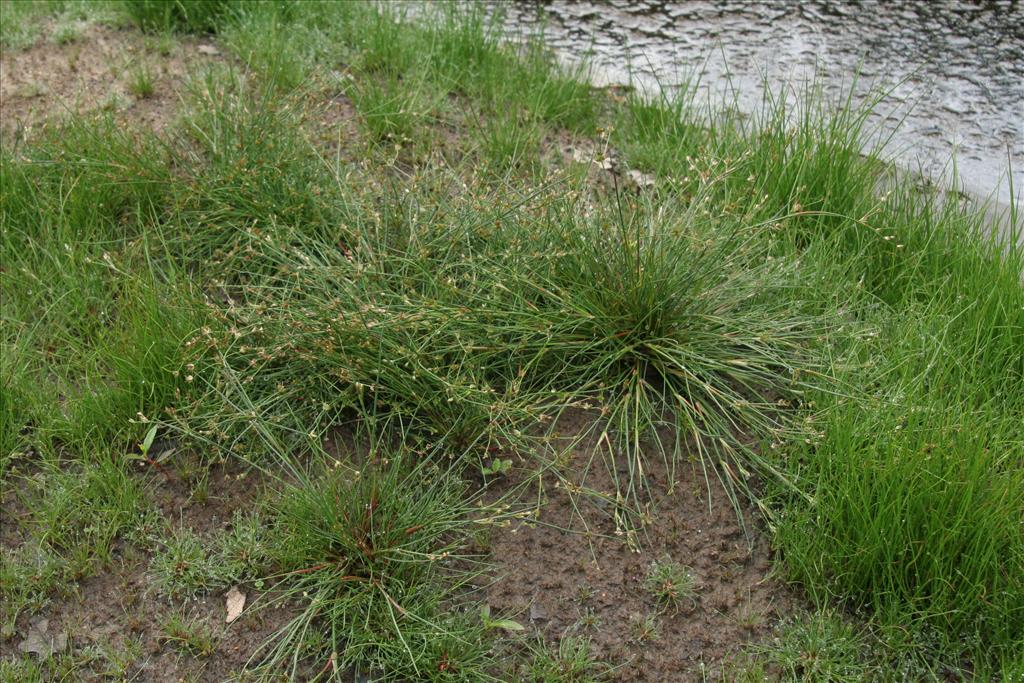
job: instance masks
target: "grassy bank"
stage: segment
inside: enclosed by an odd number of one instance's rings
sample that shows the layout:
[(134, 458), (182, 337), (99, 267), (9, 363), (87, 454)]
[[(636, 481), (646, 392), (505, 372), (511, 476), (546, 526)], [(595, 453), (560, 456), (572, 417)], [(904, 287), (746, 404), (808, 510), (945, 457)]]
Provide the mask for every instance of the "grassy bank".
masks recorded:
[[(645, 680), (639, 663), (661, 629), (709, 608), (684, 567), (651, 554), (651, 539), (675, 497), (702, 497), (742, 520), (745, 543), (773, 545), (778, 573), (797, 587), (802, 608), (762, 626), (771, 632), (679, 675), (692, 680), (1013, 680), (1024, 672), (1024, 253), (995, 242), (978, 209), (897, 178), (881, 196), (886, 164), (861, 152), (867, 110), (808, 91), (770, 94), (752, 117), (705, 110), (690, 89), (656, 97), (587, 85), (584, 71), (558, 66), (538, 42), (502, 43), (499, 28), (478, 9), (437, 6), (424, 18), (359, 3), (122, 2), (3, 6), (3, 52), (32, 49), (35, 40), (74, 41), (97, 25), (113, 26), (143, 46), (122, 75), (139, 103), (150, 97), (156, 59), (173, 44), (214, 46), (211, 60), (193, 66), (166, 129), (155, 131), (118, 104), (5, 132), (0, 158), (0, 286), (2, 293), (0, 464), (4, 510), (0, 671), (18, 680), (139, 675), (131, 638), (103, 647), (17, 652), (34, 620), (110, 574), (139, 577), (142, 601), (161, 605), (160, 642), (177, 656), (206, 661), (234, 636), (192, 610), (241, 585), (261, 623), (237, 663), (197, 665), (193, 676), (344, 680), (356, 671), (380, 680)], [(581, 509), (594, 504), (608, 519), (607, 537), (650, 560), (650, 573), (633, 579), (648, 608), (625, 637), (638, 660), (618, 659), (594, 646), (585, 610), (570, 632), (543, 631), (534, 611), (492, 615), (485, 585), (495, 533), (545, 523), (552, 482)], [(588, 416), (568, 450), (560, 427), (579, 413)], [(679, 484), (688, 469), (701, 473), (696, 491)], [(1009, 215), (1003, 233), (1020, 231), (1020, 217)], [(211, 492), (234, 505), (205, 508)]]

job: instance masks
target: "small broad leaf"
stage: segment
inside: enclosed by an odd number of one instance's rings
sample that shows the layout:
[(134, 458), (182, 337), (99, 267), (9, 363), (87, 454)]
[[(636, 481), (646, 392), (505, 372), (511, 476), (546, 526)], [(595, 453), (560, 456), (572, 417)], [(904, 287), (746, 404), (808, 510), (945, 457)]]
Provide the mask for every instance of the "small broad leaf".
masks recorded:
[(512, 620), (500, 619), (489, 622), (491, 626), (511, 631), (521, 631), (525, 630), (525, 627), (517, 622)]
[(158, 429), (155, 424), (147, 433), (143, 441), (140, 445), (140, 450), (145, 454), (147, 454), (153, 443)]

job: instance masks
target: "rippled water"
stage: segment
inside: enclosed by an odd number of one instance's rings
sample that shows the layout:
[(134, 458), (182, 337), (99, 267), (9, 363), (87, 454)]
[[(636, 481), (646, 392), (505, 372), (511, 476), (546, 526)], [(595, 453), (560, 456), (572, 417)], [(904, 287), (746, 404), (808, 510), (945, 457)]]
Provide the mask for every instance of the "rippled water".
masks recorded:
[(859, 71), (860, 79), (854, 90), (856, 98), (865, 98), (872, 87), (894, 87), (891, 96), (878, 108), (872, 121), (884, 135), (897, 130), (886, 151), (903, 166), (939, 178), (955, 153), (962, 182), (970, 192), (986, 196), (994, 193), (1000, 204), (1010, 201), (1006, 176), (1010, 170), (1016, 188), (1024, 187), (1024, 6), (1017, 0), (974, 2), (947, 0), (891, 3), (821, 0), (758, 3), (735, 0), (698, 0), (679, 2), (652, 0), (555, 0), (501, 4), (510, 31), (536, 32), (543, 26), (547, 44), (568, 59), (590, 58), (597, 81), (670, 85), (686, 73), (699, 73), (710, 95), (720, 94), (729, 74), (741, 108), (751, 111), (760, 106), (762, 73), (774, 88), (819, 74), (831, 95), (842, 91)]

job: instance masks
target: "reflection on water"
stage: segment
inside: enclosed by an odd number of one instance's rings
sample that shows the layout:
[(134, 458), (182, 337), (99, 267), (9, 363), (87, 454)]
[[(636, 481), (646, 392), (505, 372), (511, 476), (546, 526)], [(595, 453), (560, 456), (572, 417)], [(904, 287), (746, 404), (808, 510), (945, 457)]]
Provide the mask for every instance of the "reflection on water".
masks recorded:
[(547, 42), (560, 54), (573, 59), (590, 55), (599, 81), (628, 82), (631, 64), (635, 82), (670, 84), (683, 73), (703, 72), (702, 83), (712, 91), (725, 85), (729, 73), (741, 108), (750, 111), (760, 105), (762, 72), (775, 84), (804, 78), (819, 69), (828, 92), (837, 93), (860, 72), (855, 94), (863, 98), (871, 86), (895, 84), (891, 97), (879, 107), (872, 121), (887, 135), (903, 119), (887, 150), (905, 166), (938, 177), (955, 151), (962, 180), (973, 193), (988, 195), (998, 188), (997, 197), (1004, 204), (1010, 198), (1005, 176), (1009, 165), (1016, 188), (1024, 187), (1024, 7), (1016, 0), (981, 2), (940, 0), (900, 3), (824, 0), (755, 3), (736, 0), (697, 0), (678, 2), (651, 0), (556, 0), (502, 4), (510, 31), (536, 31), (543, 23)]

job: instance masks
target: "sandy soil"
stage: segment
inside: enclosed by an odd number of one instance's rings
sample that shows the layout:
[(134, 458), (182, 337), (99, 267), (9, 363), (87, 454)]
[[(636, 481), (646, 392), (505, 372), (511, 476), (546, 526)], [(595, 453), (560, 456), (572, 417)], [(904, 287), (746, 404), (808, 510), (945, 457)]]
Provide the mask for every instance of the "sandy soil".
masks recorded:
[[(108, 109), (123, 122), (142, 125), (161, 132), (175, 119), (181, 88), (189, 74), (206, 63), (225, 58), (210, 41), (183, 37), (163, 46), (133, 30), (90, 25), (74, 42), (61, 45), (45, 40), (24, 51), (5, 51), (0, 57), (0, 132), (6, 139), (31, 136), (32, 130), (45, 122), (58, 120), (68, 114)], [(148, 97), (132, 92), (131, 82), (133, 73), (143, 67), (152, 77), (153, 91)], [(43, 34), (49, 36), (51, 27), (44, 27)]]

